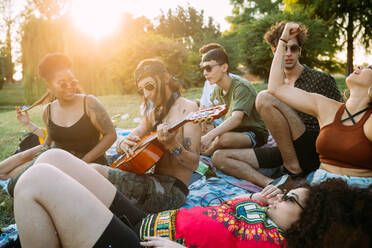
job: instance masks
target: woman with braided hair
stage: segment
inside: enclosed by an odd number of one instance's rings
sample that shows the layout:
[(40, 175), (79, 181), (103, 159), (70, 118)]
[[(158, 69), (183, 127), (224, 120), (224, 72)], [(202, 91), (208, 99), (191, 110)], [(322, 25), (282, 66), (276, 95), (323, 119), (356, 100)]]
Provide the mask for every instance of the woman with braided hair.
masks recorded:
[(12, 194), (15, 185), (20, 173), (33, 164), (29, 162), (36, 157), (42, 152), (52, 147), (61, 148), (77, 156), (88, 163), (96, 162), (94, 163), (106, 164), (107, 162), (104, 156), (106, 150), (113, 144), (116, 139), (116, 132), (109, 116), (101, 102), (92, 95), (87, 95), (83, 94), (77, 80), (72, 71), (72, 64), (70, 60), (66, 55), (59, 53), (53, 53), (45, 56), (39, 64), (39, 74), (46, 82), (47, 92), (43, 97), (26, 110), (29, 110), (45, 101), (47, 98), (52, 100), (44, 107), (43, 114), (43, 118), (47, 131), (48, 135), (44, 145), (40, 145), (10, 157), (0, 163), (0, 178), (5, 179), (13, 177), (8, 186), (9, 193)]

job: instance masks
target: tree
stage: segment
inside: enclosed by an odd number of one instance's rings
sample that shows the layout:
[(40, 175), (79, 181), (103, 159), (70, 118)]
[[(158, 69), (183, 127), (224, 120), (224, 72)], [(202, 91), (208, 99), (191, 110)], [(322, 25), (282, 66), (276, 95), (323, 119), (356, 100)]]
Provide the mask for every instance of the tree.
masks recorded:
[(149, 58), (159, 58), (164, 62), (170, 73), (183, 81), (188, 78), (185, 74), (185, 67), (188, 57), (187, 51), (183, 44), (162, 36), (153, 34), (145, 34), (143, 35), (127, 41), (121, 48), (119, 53), (117, 54), (117, 58), (108, 66), (111, 72), (112, 80), (121, 86), (121, 93), (132, 93), (136, 91), (133, 77), (136, 66), (141, 60)]
[(248, 68), (249, 72), (264, 79), (268, 78), (270, 67), (272, 60), (272, 53), (270, 48), (263, 38), (264, 35), (271, 25), (281, 21), (291, 21), (300, 22), (306, 25), (308, 29), (309, 38), (305, 43), (303, 47), (300, 60), (303, 63), (311, 67), (315, 67), (330, 71), (337, 71), (339, 68), (339, 64), (333, 60), (337, 49), (335, 37), (333, 34), (328, 32), (328, 26), (319, 20), (311, 20), (306, 14), (296, 12), (292, 13), (286, 12), (279, 12), (277, 14), (272, 13), (261, 18), (244, 23), (235, 24), (232, 33), (239, 37), (239, 43), (236, 44), (240, 51), (242, 64)]
[(1, 43), (0, 45), (0, 91), (3, 87), (3, 84), (8, 81), (7, 80), (6, 75), (7, 77), (8, 73), (11, 69), (10, 69), (12, 66), (11, 58), (7, 52), (7, 50), (5, 46), (1, 46)]
[(299, 7), (303, 10), (308, 11), (311, 13), (312, 18), (317, 19), (321, 18), (327, 22), (330, 28), (336, 32), (347, 44), (347, 59), (346, 74), (348, 75), (353, 71), (354, 43), (357, 36), (360, 35), (362, 44), (367, 50), (372, 44), (372, 0), (349, 0), (345, 1), (337, 0), (330, 0), (326, 1), (320, 0), (287, 0), (288, 4), (294, 8)]
[(183, 43), (189, 48), (195, 51), (197, 51), (203, 41), (208, 40), (215, 39), (220, 36), (219, 26), (215, 25), (212, 17), (209, 17), (207, 23), (205, 23), (204, 16), (204, 10), (198, 11), (194, 8), (190, 6), (186, 8), (179, 6), (174, 10), (170, 9), (166, 13), (162, 12), (162, 14), (158, 17), (159, 25), (155, 29), (155, 33), (156, 33), (169, 38), (181, 41)]
[(227, 18), (227, 19), (233, 26), (237, 24), (246, 23), (258, 18), (268, 15), (272, 13), (277, 13), (280, 11), (280, 7), (283, 0), (229, 0), (234, 7), (232, 11), (233, 15)]
[(4, 58), (2, 63), (6, 63), (6, 70), (4, 76), (4, 80), (7, 82), (14, 82), (13, 76), (14, 72), (14, 65), (12, 55), (12, 46), (13, 48), (12, 39), (12, 31), (13, 33), (15, 19), (17, 18), (14, 14), (14, 2), (10, 0), (2, 0), (4, 1), (0, 1), (0, 11), (2, 20), (2, 24), (3, 28), (2, 28), (6, 33), (5, 43), (2, 51)]

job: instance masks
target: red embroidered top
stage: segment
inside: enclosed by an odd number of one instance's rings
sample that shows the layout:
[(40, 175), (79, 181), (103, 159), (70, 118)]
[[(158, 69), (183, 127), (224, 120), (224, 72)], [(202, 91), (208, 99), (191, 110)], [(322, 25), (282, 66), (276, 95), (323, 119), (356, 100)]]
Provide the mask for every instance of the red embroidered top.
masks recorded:
[(182, 209), (178, 211), (175, 223), (175, 235), (174, 239), (188, 247), (197, 248), (211, 248), (222, 247), (227, 248), (232, 247), (236, 248), (257, 247), (286, 247), (286, 241), (281, 230), (267, 217), (267, 207), (265, 207), (259, 202), (254, 201), (250, 199), (235, 199), (224, 202), (221, 206), (213, 207), (196, 207), (189, 209)]

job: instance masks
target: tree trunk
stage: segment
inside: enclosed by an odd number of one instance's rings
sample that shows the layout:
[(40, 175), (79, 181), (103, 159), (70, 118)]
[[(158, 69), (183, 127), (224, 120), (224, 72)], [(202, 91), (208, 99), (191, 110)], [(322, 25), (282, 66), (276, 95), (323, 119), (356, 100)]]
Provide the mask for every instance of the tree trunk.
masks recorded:
[(353, 24), (354, 16), (353, 12), (349, 12), (348, 15), (347, 37), (347, 59), (346, 76), (353, 72), (353, 36), (354, 26)]
[(6, 52), (8, 57), (9, 55), (9, 66), (8, 70), (5, 75), (6, 77), (6, 81), (9, 82), (14, 82), (13, 76), (14, 72), (14, 65), (12, 61), (12, 50), (11, 31), (11, 22), (10, 20), (7, 24), (6, 43)]

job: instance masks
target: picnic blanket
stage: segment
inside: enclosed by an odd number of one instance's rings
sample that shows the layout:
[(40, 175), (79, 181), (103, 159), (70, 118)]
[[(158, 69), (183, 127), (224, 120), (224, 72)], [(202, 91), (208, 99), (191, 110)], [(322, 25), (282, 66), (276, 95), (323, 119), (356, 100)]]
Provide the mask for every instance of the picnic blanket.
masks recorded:
[[(223, 202), (236, 196), (253, 192), (259, 192), (262, 188), (247, 181), (234, 178), (225, 174), (214, 167), (210, 158), (204, 156), (200, 156), (199, 167), (193, 175), (189, 187), (189, 193), (185, 205), (181, 208), (190, 208), (196, 206), (214, 206), (219, 205)], [(120, 156), (116, 153), (116, 143), (123, 137), (129, 134), (130, 130), (116, 128), (117, 136), (118, 137), (114, 144), (107, 150), (106, 154), (107, 160), (111, 163)], [(8, 236), (8, 240), (14, 239), (17, 235), (17, 230), (16, 225), (12, 225), (7, 228), (12, 230)], [(216, 176), (207, 178), (205, 174), (208, 168), (214, 171)], [(0, 186), (6, 191), (8, 180), (4, 181), (0, 180)], [(4, 237), (3, 243), (0, 243), (0, 248), (5, 246), (7, 243)]]

